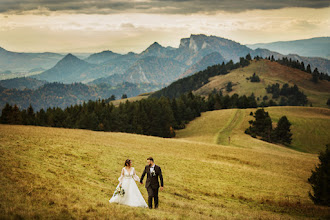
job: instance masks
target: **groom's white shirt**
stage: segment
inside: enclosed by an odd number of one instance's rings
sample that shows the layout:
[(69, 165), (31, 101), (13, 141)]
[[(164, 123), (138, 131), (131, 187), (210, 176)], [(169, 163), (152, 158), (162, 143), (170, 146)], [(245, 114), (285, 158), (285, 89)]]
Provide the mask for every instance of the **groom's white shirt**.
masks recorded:
[(150, 175), (154, 169), (155, 165), (154, 163), (153, 166), (150, 167)]

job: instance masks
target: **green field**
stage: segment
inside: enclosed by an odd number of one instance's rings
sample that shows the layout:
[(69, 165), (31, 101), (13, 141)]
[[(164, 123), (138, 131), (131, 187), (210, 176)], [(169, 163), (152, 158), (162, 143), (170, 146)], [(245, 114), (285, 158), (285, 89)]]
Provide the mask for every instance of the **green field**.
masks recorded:
[[(132, 134), (91, 131), (87, 130), (11, 125), (0, 125), (0, 219), (134, 219), (308, 219), (327, 219), (330, 215), (330, 208), (315, 206), (308, 197), (310, 187), (307, 180), (318, 161), (317, 154), (306, 153), (254, 139), (242, 133), (248, 119), (250, 110), (231, 109), (207, 112), (189, 124), (186, 129), (177, 132), (177, 138), (168, 139)], [(108, 203), (117, 183), (125, 159), (130, 158), (139, 175), (143, 172), (147, 156), (154, 156), (156, 164), (162, 167), (166, 191), (160, 193), (160, 208), (156, 210), (129, 207)], [(329, 128), (329, 109), (291, 107), (275, 108), (267, 108), (275, 122), (284, 112), (294, 124), (294, 147), (307, 151), (316, 151), (315, 147), (309, 148), (306, 142), (317, 143), (316, 139), (325, 142), (329, 140), (323, 128), (314, 132), (308, 139), (305, 134), (314, 126), (318, 126), (321, 120), (324, 127)], [(138, 185), (146, 200), (147, 193), (143, 186)], [(315, 124), (302, 127), (300, 125), (314, 120)], [(232, 137), (230, 145), (226, 142), (228, 134)], [(306, 133), (298, 134), (301, 130)]]
[[(179, 138), (207, 143), (212, 143), (216, 144), (229, 145), (229, 137), (232, 146), (241, 147), (253, 147), (246, 143), (252, 140), (251, 145), (265, 145), (265, 142), (250, 138), (248, 135), (244, 134), (245, 129), (250, 126), (249, 125), (248, 121), (255, 119), (250, 114), (250, 112), (255, 112), (256, 109), (224, 109), (226, 110), (221, 110), (202, 113), (202, 117), (196, 119), (188, 124), (186, 129), (177, 131), (177, 138)], [(325, 145), (330, 143), (330, 109), (310, 107), (286, 107), (268, 107), (264, 109), (268, 111), (273, 122), (273, 127), (276, 127), (276, 124), (280, 117), (286, 115), (291, 123), (292, 124), (291, 128), (293, 141), (288, 147), (302, 152), (317, 153), (325, 149)]]

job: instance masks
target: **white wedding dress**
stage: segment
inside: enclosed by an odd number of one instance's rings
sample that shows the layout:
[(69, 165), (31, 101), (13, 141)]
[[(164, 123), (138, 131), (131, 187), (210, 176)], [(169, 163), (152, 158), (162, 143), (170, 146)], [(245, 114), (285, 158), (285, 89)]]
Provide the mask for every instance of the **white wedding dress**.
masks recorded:
[(148, 207), (142, 195), (135, 182), (136, 181), (140, 182), (140, 178), (136, 175), (135, 169), (132, 167), (129, 172), (127, 171), (125, 167), (122, 170), (121, 175), (118, 179), (119, 183), (117, 187), (121, 184), (122, 184), (122, 188), (126, 191), (125, 192), (124, 196), (120, 196), (119, 194), (115, 195), (113, 195), (111, 199), (108, 201), (111, 203), (117, 203), (130, 206), (137, 207)]

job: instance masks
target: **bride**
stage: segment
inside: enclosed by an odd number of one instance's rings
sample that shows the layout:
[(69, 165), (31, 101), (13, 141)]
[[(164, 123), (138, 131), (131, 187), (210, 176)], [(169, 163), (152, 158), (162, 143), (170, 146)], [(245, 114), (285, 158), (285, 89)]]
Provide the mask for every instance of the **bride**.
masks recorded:
[(109, 201), (111, 203), (117, 203), (135, 207), (148, 207), (144, 199), (135, 182), (136, 181), (140, 182), (140, 179), (136, 174), (134, 167), (132, 167), (132, 161), (128, 159), (125, 162), (125, 166), (122, 170), (121, 172), (121, 176), (118, 178), (119, 182), (117, 188), (121, 187), (123, 188), (125, 192), (123, 196), (119, 193), (115, 193)]

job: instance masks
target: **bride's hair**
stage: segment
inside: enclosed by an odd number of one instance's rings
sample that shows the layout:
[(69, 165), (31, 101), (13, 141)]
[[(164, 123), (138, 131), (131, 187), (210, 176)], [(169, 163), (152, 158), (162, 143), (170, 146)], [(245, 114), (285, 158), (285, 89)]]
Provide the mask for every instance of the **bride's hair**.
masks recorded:
[(125, 165), (123, 166), (129, 166), (131, 161), (132, 160), (128, 159), (125, 161)]

